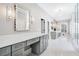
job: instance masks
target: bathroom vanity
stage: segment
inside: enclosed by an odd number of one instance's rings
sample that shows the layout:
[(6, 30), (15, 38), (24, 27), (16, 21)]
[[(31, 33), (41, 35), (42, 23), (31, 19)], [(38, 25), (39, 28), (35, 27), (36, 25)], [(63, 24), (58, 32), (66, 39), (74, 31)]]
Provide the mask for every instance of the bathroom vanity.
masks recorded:
[(47, 49), (48, 43), (48, 34), (34, 33), (18, 33), (20, 34), (15, 34), (5, 35), (1, 35), (0, 38), (0, 56), (23, 56), (34, 55), (32, 54), (36, 55), (40, 55), (44, 50), (45, 52), (46, 47)]

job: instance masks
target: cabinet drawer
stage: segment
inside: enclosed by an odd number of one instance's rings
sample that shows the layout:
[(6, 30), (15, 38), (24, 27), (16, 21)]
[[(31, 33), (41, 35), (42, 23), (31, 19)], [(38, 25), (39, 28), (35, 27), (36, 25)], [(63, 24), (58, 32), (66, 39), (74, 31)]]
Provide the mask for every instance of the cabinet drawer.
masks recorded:
[(24, 47), (24, 45), (25, 47), (24, 42), (20, 42), (22, 43), (19, 43), (12, 45), (12, 51), (15, 51)]
[(3, 56), (11, 56), (11, 53), (7, 54)]
[(44, 49), (44, 43), (42, 42), (40, 42), (40, 53), (42, 53)]
[(39, 38), (33, 38), (35, 39), (31, 39), (27, 41), (27, 46), (37, 42), (39, 41)]
[(7, 55), (5, 54), (11, 53), (11, 46), (7, 46), (9, 47), (0, 48), (0, 56)]
[(24, 49), (22, 47), (22, 49), (12, 52), (12, 56), (24, 56)]
[(30, 54), (31, 54), (32, 49), (30, 48), (24, 51), (24, 56), (26, 56)]

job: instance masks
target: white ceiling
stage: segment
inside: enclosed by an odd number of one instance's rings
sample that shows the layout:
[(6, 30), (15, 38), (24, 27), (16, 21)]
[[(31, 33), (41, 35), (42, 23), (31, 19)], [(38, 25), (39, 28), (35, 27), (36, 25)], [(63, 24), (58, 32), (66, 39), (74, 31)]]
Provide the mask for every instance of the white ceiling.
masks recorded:
[(75, 3), (38, 3), (39, 6), (44, 10), (52, 17), (53, 17), (53, 19), (59, 20), (63, 20), (70, 19), (72, 14), (74, 11), (74, 9)]

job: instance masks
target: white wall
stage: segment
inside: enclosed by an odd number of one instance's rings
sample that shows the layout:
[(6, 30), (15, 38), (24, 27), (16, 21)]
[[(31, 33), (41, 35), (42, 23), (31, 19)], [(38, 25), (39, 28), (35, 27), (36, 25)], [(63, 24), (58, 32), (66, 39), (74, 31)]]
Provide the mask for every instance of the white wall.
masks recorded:
[[(41, 18), (45, 19), (47, 21), (49, 19), (51, 19), (49, 15), (47, 15), (47, 13), (40, 8), (37, 4), (32, 3), (29, 3), (25, 4), (18, 4), (19, 6), (20, 7), (26, 10), (29, 10), (30, 12), (30, 17), (32, 17), (34, 18), (33, 22), (34, 21), (31, 25), (30, 23), (30, 31), (28, 32), (41, 32)], [(6, 6), (9, 4), (0, 4), (0, 34), (3, 34), (14, 33), (14, 20), (13, 19), (11, 20), (7, 20), (7, 17), (6, 19), (7, 15), (6, 13), (7, 11)], [(31, 18), (30, 19), (31, 22)], [(1, 14), (1, 12), (2, 12), (2, 13)], [(47, 29), (47, 28), (46, 27), (46, 29)], [(47, 33), (47, 30), (46, 31)]]
[(7, 17), (7, 8), (8, 4), (0, 4), (0, 34), (6, 34), (14, 32), (14, 25), (13, 27), (14, 22), (13, 21), (15, 20), (12, 19), (8, 20)]

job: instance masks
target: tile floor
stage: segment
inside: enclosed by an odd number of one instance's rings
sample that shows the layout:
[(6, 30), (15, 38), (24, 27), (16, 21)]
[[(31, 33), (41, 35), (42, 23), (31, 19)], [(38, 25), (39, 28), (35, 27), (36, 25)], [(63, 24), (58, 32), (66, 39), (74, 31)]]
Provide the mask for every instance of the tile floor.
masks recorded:
[(69, 40), (68, 38), (67, 40), (67, 38), (63, 36), (59, 38), (54, 40), (50, 39), (49, 42), (48, 48), (39, 56), (79, 56), (79, 52), (77, 52), (74, 48), (72, 44)]

